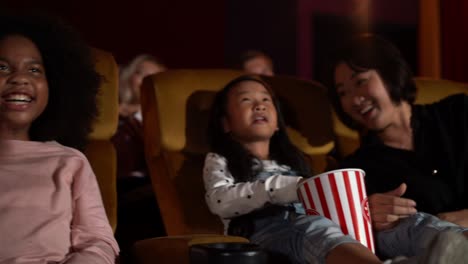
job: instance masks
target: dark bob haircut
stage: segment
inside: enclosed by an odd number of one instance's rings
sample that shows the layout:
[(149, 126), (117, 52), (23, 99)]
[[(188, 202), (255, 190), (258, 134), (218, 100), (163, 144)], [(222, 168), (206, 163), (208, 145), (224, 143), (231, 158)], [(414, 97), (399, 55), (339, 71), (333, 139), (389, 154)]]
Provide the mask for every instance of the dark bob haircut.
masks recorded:
[(97, 115), (96, 97), (100, 83), (101, 78), (95, 70), (90, 48), (86, 44), (73, 29), (57, 19), (44, 15), (28, 14), (17, 15), (1, 13), (0, 18), (2, 25), (0, 29), (0, 41), (11, 35), (19, 35), (29, 39), (36, 45), (42, 56), (48, 84), (49, 98), (48, 103), (44, 111), (31, 125), (29, 132), (30, 139), (34, 141), (47, 141), (54, 140), (63, 145), (82, 150), (85, 146), (87, 137), (92, 129), (92, 123)]
[(417, 89), (413, 79), (413, 75), (409, 66), (398, 49), (393, 44), (381, 37), (370, 34), (363, 34), (353, 38), (346, 44), (335, 54), (329, 67), (326, 81), (331, 101), (340, 119), (349, 127), (354, 129), (358, 129), (358, 125), (354, 123), (350, 117), (345, 114), (341, 106), (339, 97), (335, 86), (334, 75), (336, 67), (339, 63), (344, 63), (349, 66), (352, 70), (359, 73), (370, 70), (376, 70), (379, 75), (382, 79), (391, 99), (395, 105), (399, 105), (403, 100), (413, 105), (415, 98)]
[(276, 131), (270, 140), (270, 159), (276, 160), (280, 164), (288, 165), (300, 175), (306, 177), (310, 176), (310, 170), (304, 159), (302, 152), (292, 144), (287, 134), (286, 125), (281, 112), (278, 99), (269, 85), (257, 75), (243, 75), (229, 82), (222, 90), (217, 93), (211, 108), (211, 112), (208, 130), (208, 141), (212, 151), (225, 157), (228, 161), (228, 168), (237, 182), (244, 182), (253, 180), (257, 172), (252, 170), (253, 163), (256, 158), (238, 142), (232, 138), (232, 136), (224, 131), (223, 120), (227, 114), (228, 95), (231, 90), (236, 87), (242, 82), (251, 81), (262, 84), (270, 94), (277, 113), (278, 131)]

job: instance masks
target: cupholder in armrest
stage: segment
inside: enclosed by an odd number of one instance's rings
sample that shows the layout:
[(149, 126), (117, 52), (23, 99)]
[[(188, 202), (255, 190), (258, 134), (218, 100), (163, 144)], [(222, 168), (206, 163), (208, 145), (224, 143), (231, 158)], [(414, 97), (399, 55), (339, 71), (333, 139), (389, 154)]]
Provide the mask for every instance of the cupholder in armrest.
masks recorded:
[(268, 256), (267, 252), (263, 251), (258, 245), (250, 243), (212, 243), (208, 244), (201, 244), (190, 246), (190, 264), (215, 264), (219, 263), (228, 264), (236, 264), (240, 263), (247, 264), (264, 264), (268, 263)]

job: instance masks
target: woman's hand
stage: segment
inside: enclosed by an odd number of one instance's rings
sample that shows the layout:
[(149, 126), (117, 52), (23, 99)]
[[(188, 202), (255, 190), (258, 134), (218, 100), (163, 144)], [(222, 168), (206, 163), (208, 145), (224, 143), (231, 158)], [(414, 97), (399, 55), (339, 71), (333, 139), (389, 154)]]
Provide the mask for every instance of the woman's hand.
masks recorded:
[(402, 183), (400, 186), (393, 190), (385, 193), (377, 193), (369, 196), (369, 201), (370, 211), (374, 229), (378, 231), (389, 229), (395, 226), (400, 218), (404, 218), (416, 213), (417, 211), (415, 207), (416, 206), (416, 202), (410, 199), (402, 198), (401, 197), (405, 192), (407, 187), (405, 183)]
[(437, 215), (440, 219), (450, 222), (454, 223), (463, 227), (468, 228), (468, 209), (462, 209), (462, 210), (450, 212), (441, 213)]

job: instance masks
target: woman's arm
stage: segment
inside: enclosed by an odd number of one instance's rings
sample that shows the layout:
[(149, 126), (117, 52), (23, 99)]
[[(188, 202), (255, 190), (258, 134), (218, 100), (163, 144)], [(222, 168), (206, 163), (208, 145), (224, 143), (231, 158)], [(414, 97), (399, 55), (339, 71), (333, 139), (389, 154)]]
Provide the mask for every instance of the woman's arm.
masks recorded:
[(229, 218), (245, 214), (262, 207), (267, 203), (282, 204), (293, 202), (298, 200), (296, 190), (297, 184), (302, 177), (275, 175), (270, 177), (265, 180), (258, 180), (250, 182), (235, 183), (234, 178), (228, 170), (226, 158), (213, 153), (209, 153), (205, 160), (204, 172), (203, 173), (206, 192), (206, 201), (211, 211), (215, 214), (223, 218)]
[(71, 227), (71, 240), (72, 248), (66, 259), (63, 263), (70, 264), (80, 263), (113, 264), (118, 254), (119, 250), (105, 212), (96, 178), (87, 160), (82, 156), (82, 165), (75, 173), (73, 180), (72, 187), (73, 211)]

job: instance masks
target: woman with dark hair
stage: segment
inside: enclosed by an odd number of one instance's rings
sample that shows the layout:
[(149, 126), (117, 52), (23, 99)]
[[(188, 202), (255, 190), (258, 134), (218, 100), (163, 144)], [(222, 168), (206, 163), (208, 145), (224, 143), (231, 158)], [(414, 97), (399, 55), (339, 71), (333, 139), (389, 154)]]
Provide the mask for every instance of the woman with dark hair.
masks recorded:
[[(300, 151), (289, 140), (278, 102), (271, 88), (257, 76), (241, 76), (228, 83), (217, 95), (213, 104), (209, 126), (209, 136), (212, 152), (206, 156), (203, 174), (206, 192), (206, 201), (211, 211), (223, 220), (228, 234), (247, 237), (250, 241), (275, 254), (285, 256), (293, 263), (382, 263), (379, 259), (367, 248), (349, 236), (345, 235), (337, 224), (320, 215), (305, 215), (304, 209), (298, 201), (296, 189), (299, 182), (311, 175)], [(413, 243), (412, 247), (396, 251), (392, 248), (383, 248), (385, 255), (391, 258), (401, 255), (411, 256), (417, 254), (427, 263), (445, 263), (442, 259), (456, 255), (455, 261), (459, 260), (463, 251), (468, 249), (468, 243), (463, 236), (450, 232), (440, 234), (438, 231), (423, 235), (417, 234), (408, 238), (408, 243)], [(385, 263), (418, 263), (419, 258), (405, 260), (389, 260)], [(423, 232), (435, 230), (424, 223), (417, 224)], [(432, 239), (434, 243), (427, 251), (427, 242)], [(459, 231), (457, 227), (447, 229)]]
[(344, 111), (341, 101), (341, 95), (336, 83), (336, 72), (339, 65), (346, 66), (357, 74), (366, 72), (374, 69), (385, 84), (385, 88), (392, 102), (397, 106), (403, 103), (413, 104), (415, 100), (417, 90), (413, 79), (413, 75), (409, 66), (402, 56), (398, 49), (389, 42), (380, 37), (372, 35), (363, 35), (354, 38), (336, 53), (332, 65), (331, 73), (328, 77), (327, 83), (329, 87), (333, 87), (335, 89), (329, 89), (329, 93), (333, 104), (341, 120), (348, 126), (355, 129), (367, 129), (365, 126), (360, 124)]
[(434, 221), (434, 225), (447, 226), (434, 216), (416, 212), (424, 212), (436, 215), (443, 219), (468, 228), (468, 180), (466, 180), (468, 164), (468, 97), (462, 94), (451, 96), (431, 105), (414, 105), (416, 90), (411, 71), (397, 48), (382, 38), (372, 35), (362, 35), (351, 40), (336, 56), (330, 76), (330, 96), (338, 115), (345, 124), (361, 132), (362, 138), (361, 146), (356, 152), (342, 162), (341, 167), (361, 167), (366, 173), (366, 183), (374, 228), (379, 231), (394, 228), (403, 218), (414, 218), (420, 221)]
[(88, 47), (72, 29), (58, 21), (43, 16), (27, 15), (16, 16), (0, 14), (0, 91), (0, 210), (3, 214), (0, 218), (0, 263), (114, 263), (118, 252), (118, 247), (107, 219), (95, 176), (85, 156), (76, 149), (83, 150), (97, 114), (96, 97), (101, 78), (94, 69), (94, 63)]

